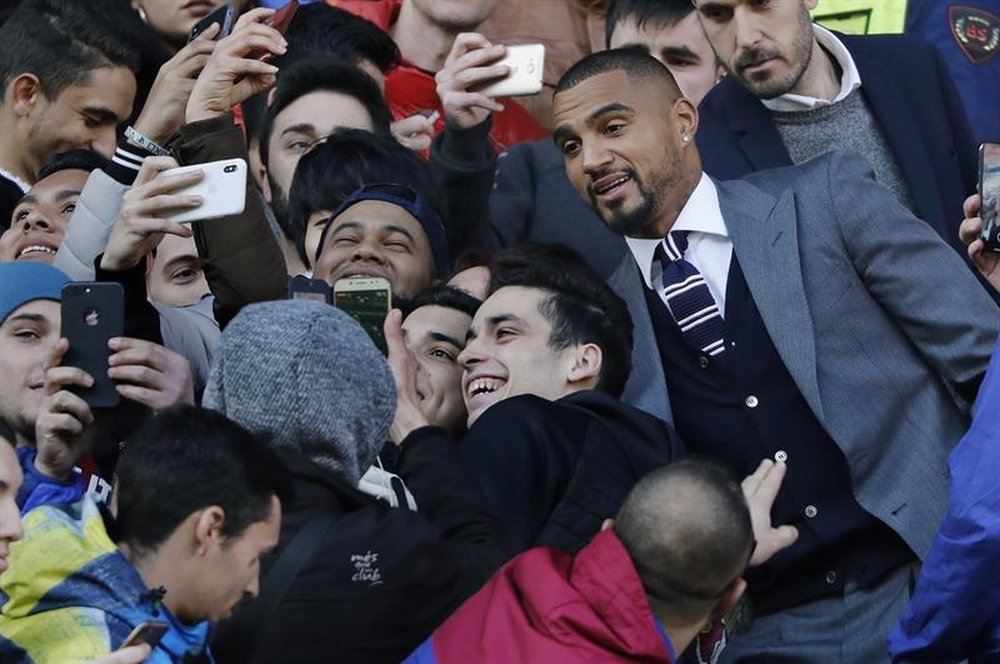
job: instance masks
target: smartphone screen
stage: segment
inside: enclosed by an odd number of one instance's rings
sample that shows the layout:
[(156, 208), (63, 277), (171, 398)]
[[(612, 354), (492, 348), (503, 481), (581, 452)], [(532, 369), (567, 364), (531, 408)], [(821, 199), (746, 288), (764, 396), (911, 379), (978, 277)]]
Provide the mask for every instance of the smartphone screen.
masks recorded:
[(1000, 144), (994, 143), (983, 143), (980, 149), (980, 179), (979, 188), (982, 202), (980, 216), (983, 222), (983, 228), (981, 236), (984, 242), (986, 250), (996, 253), (1000, 253)]
[(391, 305), (391, 288), (388, 280), (380, 277), (356, 277), (338, 280), (334, 286), (334, 305), (349, 314), (359, 323), (383, 354), (388, 353), (383, 330), (383, 324)]
[(122, 336), (124, 331), (124, 297), (121, 285), (114, 283), (69, 283), (62, 288), (61, 316), (61, 335), (69, 341), (69, 349), (62, 362), (63, 366), (76, 367), (86, 372), (95, 380), (91, 388), (72, 388), (90, 407), (113, 407), (118, 405), (120, 398), (113, 381), (108, 375), (108, 362), (111, 352), (107, 342), (113, 337)]

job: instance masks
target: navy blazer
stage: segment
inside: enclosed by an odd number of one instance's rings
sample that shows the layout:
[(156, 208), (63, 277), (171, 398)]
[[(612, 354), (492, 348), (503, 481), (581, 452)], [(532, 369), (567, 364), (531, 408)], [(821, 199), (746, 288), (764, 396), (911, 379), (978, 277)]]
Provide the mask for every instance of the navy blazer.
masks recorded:
[[(896, 159), (916, 205), (915, 215), (930, 224), (948, 243), (965, 256), (965, 248), (958, 237), (958, 228), (963, 216), (962, 203), (975, 189), (978, 177), (977, 148), (959, 96), (942, 57), (932, 46), (918, 39), (897, 35), (853, 36), (836, 33), (855, 61), (862, 83), (861, 90)], [(753, 171), (789, 165), (792, 161), (766, 107), (734, 77), (726, 77), (705, 98), (699, 107), (700, 121), (696, 138), (706, 173), (720, 180), (737, 179)]]

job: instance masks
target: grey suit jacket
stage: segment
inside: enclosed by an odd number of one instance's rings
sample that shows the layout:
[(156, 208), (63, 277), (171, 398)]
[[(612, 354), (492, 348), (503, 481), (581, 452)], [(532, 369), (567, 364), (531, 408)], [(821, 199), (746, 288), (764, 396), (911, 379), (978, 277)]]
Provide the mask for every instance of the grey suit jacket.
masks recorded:
[[(968, 405), (956, 397), (962, 386), (975, 386), (987, 368), (1000, 323), (1000, 312), (960, 258), (926, 225), (915, 218), (876, 182), (868, 162), (856, 155), (831, 153), (801, 166), (764, 171), (741, 181), (718, 182), (719, 200), (736, 256), (773, 343), (812, 411), (848, 459), (855, 497), (864, 508), (894, 529), (921, 558), (927, 552), (947, 504), (947, 455), (968, 427)], [(634, 369), (623, 399), (672, 422), (666, 385), (658, 351), (637, 265), (629, 254), (608, 281), (627, 302), (635, 322)]]

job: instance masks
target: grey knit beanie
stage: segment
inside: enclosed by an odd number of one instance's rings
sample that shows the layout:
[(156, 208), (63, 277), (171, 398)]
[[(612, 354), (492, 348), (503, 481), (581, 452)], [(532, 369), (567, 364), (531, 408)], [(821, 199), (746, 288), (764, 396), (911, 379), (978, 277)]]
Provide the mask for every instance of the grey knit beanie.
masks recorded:
[(273, 445), (293, 450), (322, 466), (336, 472), (354, 486), (383, 446), (394, 414), (396, 399), (394, 382), (387, 363), (361, 327), (351, 317), (329, 305), (304, 299), (258, 303), (246, 307), (225, 327), (204, 394), (203, 406), (219, 411), (255, 433), (266, 435)]

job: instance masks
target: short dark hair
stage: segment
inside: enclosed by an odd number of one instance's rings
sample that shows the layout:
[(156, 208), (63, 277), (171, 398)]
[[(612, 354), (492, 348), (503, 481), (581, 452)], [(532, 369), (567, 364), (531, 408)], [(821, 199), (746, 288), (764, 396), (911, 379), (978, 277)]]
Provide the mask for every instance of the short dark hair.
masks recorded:
[(624, 71), (632, 81), (645, 83), (654, 80), (666, 85), (675, 98), (682, 97), (681, 93), (673, 76), (667, 67), (650, 55), (631, 49), (611, 49), (590, 54), (578, 61), (562, 76), (557, 84), (554, 94), (559, 94), (594, 76), (615, 71)]
[(101, 154), (89, 149), (74, 149), (57, 155), (48, 161), (38, 172), (37, 180), (41, 180), (55, 173), (65, 170), (82, 170), (90, 172), (99, 169), (106, 168), (110, 161)]
[(273, 59), (273, 63), (281, 69), (306, 58), (325, 57), (336, 57), (356, 66), (366, 59), (385, 74), (400, 62), (400, 51), (391, 37), (368, 20), (338, 7), (334, 7), (322, 2), (316, 2), (299, 8), (285, 36), (288, 46), (286, 53)]
[(388, 135), (381, 135), (354, 128), (340, 128), (325, 141), (303, 156), (298, 163), (289, 193), (288, 223), (300, 257), (308, 264), (312, 264), (314, 257), (305, 255), (305, 237), (309, 215), (318, 210), (336, 210), (347, 197), (366, 184), (391, 183), (410, 187), (443, 219), (444, 212), (440, 190), (427, 162)]
[(136, 44), (104, 21), (87, 3), (76, 0), (24, 0), (3, 25), (3, 37), (0, 41), (0, 84), (5, 88), (14, 77), (26, 72), (32, 73), (39, 79), (42, 91), (47, 99), (55, 99), (66, 87), (86, 82), (92, 70), (106, 67), (123, 66), (135, 73), (139, 66)]
[(404, 303), (402, 309), (404, 318), (423, 306), (438, 306), (456, 310), (473, 317), (481, 304), (480, 300), (462, 290), (446, 285), (433, 285), (419, 292), (410, 300)]
[(611, 0), (607, 12), (605, 26), (605, 46), (610, 49), (611, 38), (613, 31), (623, 22), (632, 21), (639, 29), (643, 29), (649, 21), (671, 25), (675, 24), (693, 12), (695, 8), (691, 0)]
[(129, 546), (140, 556), (154, 552), (187, 517), (201, 509), (215, 505), (226, 511), (222, 534), (227, 539), (237, 538), (252, 524), (265, 520), (270, 514), (273, 495), (284, 501), (291, 497), (291, 476), (279, 455), (264, 442), (239, 425), (216, 412), (191, 406), (181, 406), (164, 411), (143, 425), (132, 437), (122, 453), (117, 466), (118, 484), (116, 530), (118, 541)]
[(614, 530), (631, 557), (647, 594), (663, 602), (683, 620), (697, 620), (720, 599), (745, 570), (755, 546), (751, 518), (740, 485), (728, 470), (715, 464), (695, 459), (687, 459), (653, 471), (635, 485), (626, 498), (615, 520)]
[(572, 250), (561, 245), (536, 244), (513, 247), (501, 250), (494, 255), (490, 264), (489, 295), (508, 285), (535, 288), (551, 293), (540, 305), (540, 312), (552, 326), (549, 346), (560, 349), (576, 344), (594, 343), (601, 349), (603, 360), (597, 388), (617, 398), (621, 395), (630, 372), (633, 340), (633, 324), (625, 302)]
[(276, 117), (287, 107), (302, 96), (318, 91), (333, 91), (355, 98), (365, 109), (371, 119), (375, 133), (389, 135), (392, 118), (388, 107), (374, 80), (356, 66), (334, 58), (301, 60), (280, 73), (275, 90), (274, 98), (261, 123), (259, 147), (262, 163), (267, 166), (269, 158), (269, 141)]
[(16, 435), (13, 429), (4, 419), (0, 418), (0, 437), (8, 442), (12, 446), (16, 446)]

